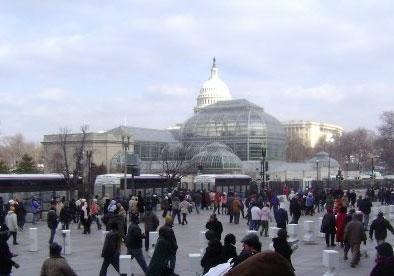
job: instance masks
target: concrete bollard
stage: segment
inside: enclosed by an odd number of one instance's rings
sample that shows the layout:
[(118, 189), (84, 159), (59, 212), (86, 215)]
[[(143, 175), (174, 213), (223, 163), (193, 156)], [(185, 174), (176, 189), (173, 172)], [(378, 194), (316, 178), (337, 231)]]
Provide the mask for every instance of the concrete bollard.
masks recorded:
[(107, 233), (109, 233), (109, 231), (102, 230), (102, 234), (101, 239), (102, 243), (104, 244)]
[[(277, 237), (277, 235), (278, 231), (282, 228), (274, 227), (269, 227), (269, 234), (272, 239)], [(274, 250), (273, 244), (272, 240), (269, 245), (270, 250)]]
[(200, 248), (201, 254), (204, 254), (207, 246), (208, 246), (208, 241), (205, 236), (206, 230), (202, 230), (201, 232), (200, 230), (200, 240), (201, 250)]
[(289, 237), (288, 238), (288, 242), (293, 243), (298, 241), (298, 224), (288, 224), (287, 227), (287, 232)]
[(258, 235), (258, 231), (252, 230), (246, 230), (246, 235), (249, 234), (254, 234)]
[(155, 249), (155, 244), (156, 246), (157, 240), (159, 235), (157, 231), (153, 231), (149, 232), (149, 249), (148, 254), (151, 258), (152, 257)]
[(119, 274), (123, 276), (130, 276), (132, 275), (131, 268), (131, 255), (120, 255), (119, 258)]
[(390, 220), (394, 220), (394, 205), (390, 205), (389, 208), (389, 218)]
[(71, 234), (70, 230), (62, 230), (63, 242), (63, 251), (65, 255), (67, 255), (71, 254), (71, 241), (70, 234)]
[(38, 233), (37, 228), (29, 228), (29, 238), (30, 242), (29, 251), (34, 252), (38, 251)]
[(321, 228), (323, 217), (319, 217), (318, 220), (317, 229), (318, 237), (323, 238), (325, 237), (325, 235), (322, 231), (321, 233)]
[(303, 239), (305, 244), (314, 244), (315, 242), (314, 225), (314, 221), (304, 221), (304, 234)]
[(190, 269), (192, 273), (192, 275), (201, 275), (202, 273), (201, 261), (202, 255), (199, 253), (190, 253), (189, 256)]
[(322, 275), (325, 276), (334, 276), (336, 275), (335, 270), (336, 268), (339, 264), (339, 252), (335, 250), (323, 250), (323, 259), (322, 261), (324, 266), (328, 268), (328, 270)]

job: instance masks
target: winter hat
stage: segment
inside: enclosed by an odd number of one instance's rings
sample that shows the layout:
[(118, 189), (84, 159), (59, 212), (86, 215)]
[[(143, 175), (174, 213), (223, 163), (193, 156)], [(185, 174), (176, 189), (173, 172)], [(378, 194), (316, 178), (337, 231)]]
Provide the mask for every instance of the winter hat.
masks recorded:
[(391, 245), (389, 243), (385, 242), (375, 247), (377, 251), (378, 255), (385, 257), (392, 257), (393, 255), (393, 249)]
[(384, 215), (382, 210), (379, 210), (378, 215), (378, 217), (383, 217), (383, 215)]
[(240, 241), (256, 249), (261, 248), (261, 244), (257, 235), (253, 233), (249, 233), (251, 234), (248, 234)]
[(287, 235), (287, 231), (284, 229), (280, 229), (277, 233), (278, 238), (282, 239), (286, 239), (288, 237)]
[(170, 225), (172, 225), (173, 221), (173, 220), (172, 216), (167, 215), (164, 220), (165, 220), (165, 224)]
[(230, 244), (235, 245), (236, 243), (236, 237), (231, 233), (230, 233), (226, 235), (224, 239), (224, 244)]
[(54, 242), (49, 246), (49, 251), (51, 256), (59, 256), (61, 252), (62, 248), (58, 243)]
[(205, 232), (205, 236), (208, 241), (210, 241), (216, 238), (216, 233), (214, 231), (210, 230), (209, 230)]

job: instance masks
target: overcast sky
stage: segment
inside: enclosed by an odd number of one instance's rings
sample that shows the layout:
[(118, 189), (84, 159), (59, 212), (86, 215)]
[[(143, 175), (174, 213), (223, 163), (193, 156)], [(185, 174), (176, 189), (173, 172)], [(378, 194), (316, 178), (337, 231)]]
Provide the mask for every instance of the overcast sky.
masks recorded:
[(382, 1), (299, 1), (260, 0), (254, 1), (161, 1), (155, 0), (133, 1), (42, 0), (30, 1), (0, 0), (0, 137), (21, 132), (30, 140), (41, 141), (44, 134), (55, 133), (62, 127), (68, 127), (77, 132), (81, 124), (88, 124), (91, 131), (106, 130), (123, 124), (153, 128), (164, 128), (184, 121), (192, 115), (200, 87), (209, 76), (213, 56), (216, 56), (221, 78), (229, 87), (234, 98), (245, 98), (265, 108), (266, 112), (282, 120), (311, 120), (338, 124), (349, 130), (359, 127), (374, 129), (379, 125), (379, 116), (383, 111), (394, 110), (394, 5), (392, 0)]

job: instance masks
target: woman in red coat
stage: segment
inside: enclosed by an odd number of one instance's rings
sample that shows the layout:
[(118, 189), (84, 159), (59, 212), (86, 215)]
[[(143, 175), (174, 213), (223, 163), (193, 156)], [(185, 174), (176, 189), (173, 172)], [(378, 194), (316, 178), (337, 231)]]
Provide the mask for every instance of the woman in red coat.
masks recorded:
[(346, 214), (347, 212), (346, 207), (341, 207), (339, 210), (339, 211), (336, 218), (336, 230), (337, 228), (336, 235), (336, 241), (341, 243), (342, 248), (344, 245), (344, 236), (345, 222), (347, 214)]

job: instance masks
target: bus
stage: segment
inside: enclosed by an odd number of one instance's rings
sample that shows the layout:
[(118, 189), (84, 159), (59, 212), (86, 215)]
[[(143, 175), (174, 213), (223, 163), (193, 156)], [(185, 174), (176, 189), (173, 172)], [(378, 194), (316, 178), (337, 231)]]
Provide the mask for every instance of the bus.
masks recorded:
[[(132, 176), (131, 174), (127, 174), (127, 184), (126, 188), (131, 195), (131, 190), (134, 185), (136, 193), (140, 192), (144, 196), (156, 194), (157, 195), (163, 195), (163, 194), (173, 190), (173, 188), (177, 187), (181, 184), (179, 180), (175, 180), (175, 186), (173, 183), (169, 182), (167, 177), (159, 175), (153, 174), (142, 174), (138, 176)], [(101, 175), (97, 175), (94, 186), (94, 194), (103, 197), (108, 197), (112, 198), (119, 195), (124, 186), (124, 174), (105, 174)]]
[(224, 192), (228, 193), (229, 192), (235, 192), (239, 194), (244, 195), (249, 188), (250, 183), (252, 180), (251, 176), (240, 174), (201, 174), (196, 176), (193, 183), (194, 185), (194, 190), (200, 190), (220, 192), (222, 193)]

